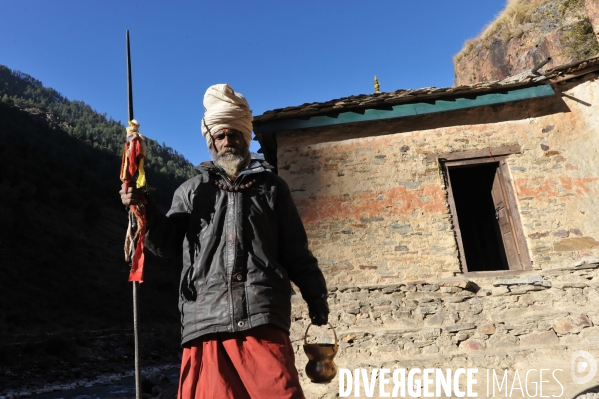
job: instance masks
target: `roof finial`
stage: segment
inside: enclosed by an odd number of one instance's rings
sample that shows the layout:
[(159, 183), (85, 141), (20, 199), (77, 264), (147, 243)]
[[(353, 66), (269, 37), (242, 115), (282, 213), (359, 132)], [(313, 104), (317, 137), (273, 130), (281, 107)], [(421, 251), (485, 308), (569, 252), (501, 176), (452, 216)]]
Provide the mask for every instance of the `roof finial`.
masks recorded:
[(378, 79), (376, 75), (374, 77), (374, 83), (375, 93), (380, 93), (380, 87)]

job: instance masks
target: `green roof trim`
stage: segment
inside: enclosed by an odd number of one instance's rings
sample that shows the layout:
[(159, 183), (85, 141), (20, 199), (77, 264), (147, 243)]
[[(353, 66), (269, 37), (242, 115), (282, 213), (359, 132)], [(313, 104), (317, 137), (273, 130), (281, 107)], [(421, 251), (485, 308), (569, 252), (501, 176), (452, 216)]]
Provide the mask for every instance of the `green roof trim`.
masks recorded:
[(387, 110), (375, 109), (367, 109), (362, 112), (347, 111), (340, 113), (336, 116), (314, 116), (307, 119), (282, 119), (260, 122), (254, 126), (254, 130), (260, 133), (270, 133), (287, 130), (301, 129), (368, 121), (390, 119), (458, 110), (476, 107), (550, 96), (556, 94), (551, 86), (547, 84), (510, 90), (500, 93), (480, 94), (473, 98), (460, 97), (450, 100), (444, 100), (440, 99), (432, 101), (396, 105)]

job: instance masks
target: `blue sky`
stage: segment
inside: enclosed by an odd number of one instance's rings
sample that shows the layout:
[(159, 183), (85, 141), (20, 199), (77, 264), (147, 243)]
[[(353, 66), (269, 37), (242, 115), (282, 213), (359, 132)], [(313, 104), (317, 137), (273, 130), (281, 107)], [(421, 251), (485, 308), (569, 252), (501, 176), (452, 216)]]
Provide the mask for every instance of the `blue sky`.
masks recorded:
[[(382, 91), (436, 86), (441, 87), (452, 86), (454, 76), (452, 59), (467, 39), (475, 37), (505, 7), (505, 0), (390, 0), (252, 1), (230, 0), (208, 1), (109, 0), (97, 1), (65, 0), (0, 0), (0, 63), (33, 76), (70, 99), (83, 101), (99, 112), (126, 123), (127, 112), (125, 32), (130, 29), (133, 76), (135, 117), (140, 121), (142, 133), (175, 149), (195, 164), (210, 158), (199, 128), (203, 111), (202, 100), (206, 87), (218, 83), (227, 83), (246, 96), (255, 116), (271, 109), (330, 100), (351, 95), (373, 93), (373, 76), (378, 75)], [(260, 147), (252, 144), (252, 151)]]

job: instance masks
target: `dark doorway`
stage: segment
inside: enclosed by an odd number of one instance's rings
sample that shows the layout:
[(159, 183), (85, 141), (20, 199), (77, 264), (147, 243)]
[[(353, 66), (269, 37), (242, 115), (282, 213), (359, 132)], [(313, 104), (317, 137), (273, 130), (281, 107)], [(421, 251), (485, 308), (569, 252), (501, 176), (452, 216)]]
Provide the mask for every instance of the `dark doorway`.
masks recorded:
[(463, 245), (464, 254), (469, 271), (509, 270), (509, 265), (502, 235), (501, 220), (502, 205), (497, 198), (496, 191), (502, 192), (498, 175), (499, 161), (479, 164), (448, 167), (449, 176)]

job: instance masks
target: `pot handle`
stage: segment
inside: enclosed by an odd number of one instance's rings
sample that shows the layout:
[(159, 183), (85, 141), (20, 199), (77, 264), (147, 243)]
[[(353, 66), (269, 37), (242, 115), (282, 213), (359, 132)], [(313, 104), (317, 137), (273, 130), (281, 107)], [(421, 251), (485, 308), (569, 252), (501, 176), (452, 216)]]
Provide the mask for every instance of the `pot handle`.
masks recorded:
[[(335, 340), (335, 344), (333, 345), (337, 346), (338, 345), (338, 341), (335, 329), (334, 328), (329, 321), (328, 326), (332, 329), (334, 336)], [(314, 324), (310, 323), (307, 328), (304, 337), (304, 344), (308, 345), (307, 344), (307, 336), (309, 328)]]

